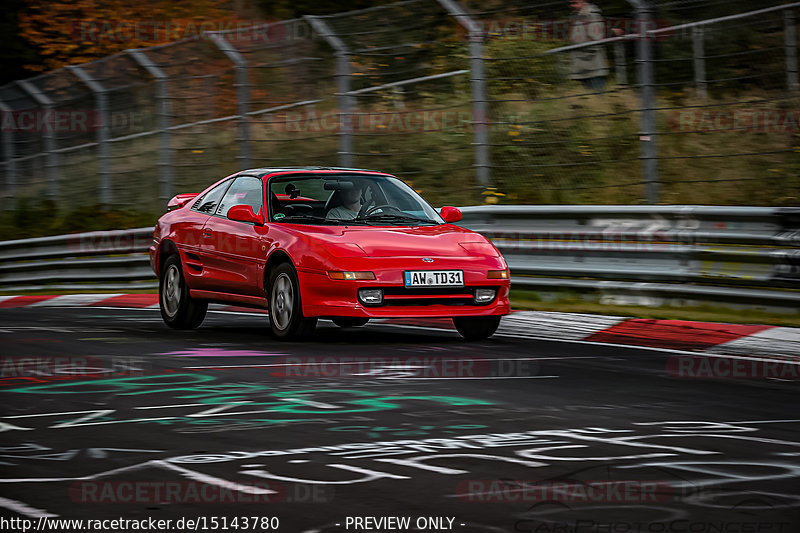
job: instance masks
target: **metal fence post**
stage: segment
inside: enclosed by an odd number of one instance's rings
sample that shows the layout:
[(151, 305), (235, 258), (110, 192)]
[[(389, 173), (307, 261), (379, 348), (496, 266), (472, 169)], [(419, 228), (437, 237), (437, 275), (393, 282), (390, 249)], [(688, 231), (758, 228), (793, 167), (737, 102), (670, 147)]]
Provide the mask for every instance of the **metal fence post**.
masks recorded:
[[(11, 210), (15, 208), (16, 176), (17, 178), (16, 163), (14, 149), (13, 129), (9, 128), (2, 131), (2, 148), (4, 163), (4, 171), (6, 191), (10, 196), (12, 200), (3, 202), (5, 208)], [(12, 109), (0, 100), (0, 113), (12, 113)]]
[(476, 179), (479, 186), (483, 188), (489, 187), (491, 183), (490, 170), (489, 139), (489, 129), (490, 123), (488, 111), (488, 102), (483, 57), (483, 45), (484, 33), (479, 23), (472, 19), (456, 0), (437, 0), (451, 16), (468, 31), (469, 39), (472, 101), (473, 113)]
[[(46, 174), (49, 185), (47, 193), (47, 198), (54, 199), (58, 197), (59, 187), (59, 164), (57, 151), (57, 143), (53, 126), (53, 120), (48, 122), (45, 119), (42, 134), (44, 143), (46, 162), (45, 161)], [(53, 102), (35, 86), (30, 81), (20, 80), (15, 83), (36, 101), (43, 109), (45, 116), (52, 116), (53, 112)]]
[(173, 193), (173, 180), (172, 157), (170, 133), (170, 109), (168, 95), (167, 76), (143, 51), (136, 49), (128, 49), (127, 53), (156, 80), (156, 96), (158, 107), (160, 133), (159, 166), (159, 195), (161, 200), (165, 202), (169, 200)]
[(640, 139), (642, 166), (642, 176), (645, 189), (645, 197), (648, 203), (655, 204), (659, 202), (659, 188), (656, 143), (656, 113), (654, 77), (652, 58), (652, 38), (649, 32), (651, 24), (653, 26), (652, 8), (647, 0), (628, 0), (635, 8), (639, 33), (637, 43), (637, 67), (641, 102)]
[(351, 80), (350, 55), (347, 46), (334, 32), (330, 26), (319, 17), (307, 15), (303, 17), (320, 36), (334, 49), (336, 58), (336, 66), (337, 88), (340, 118), (338, 131), (339, 139), (339, 164), (344, 167), (351, 167), (353, 163), (352, 134), (352, 98), (349, 93), (351, 92)]
[(234, 64), (236, 68), (237, 108), (239, 119), (240, 141), (239, 153), (240, 169), (250, 168), (252, 160), (250, 142), (249, 113), (249, 78), (247, 61), (237, 49), (219, 33), (204, 32), (210, 39)]
[(110, 155), (109, 151), (110, 125), (110, 119), (108, 111), (108, 99), (105, 88), (80, 67), (75, 65), (66, 67), (95, 94), (96, 110), (99, 116), (100, 124), (97, 130), (98, 156), (100, 179), (100, 202), (103, 209), (107, 210), (111, 207), (112, 197), (110, 178)]
[(787, 88), (792, 92), (798, 91), (797, 45), (796, 30), (796, 21), (793, 9), (787, 9), (783, 11), (784, 19), (785, 51), (786, 59), (787, 81)]
[(627, 72), (625, 48), (624, 42), (620, 41), (616, 41), (614, 44), (615, 68), (616, 76), (616, 83), (619, 85), (627, 85), (628, 82), (627, 77)]
[(705, 61), (704, 40), (704, 28), (701, 26), (696, 26), (692, 28), (693, 53), (694, 70), (696, 89), (698, 97), (705, 100), (707, 97), (707, 87)]

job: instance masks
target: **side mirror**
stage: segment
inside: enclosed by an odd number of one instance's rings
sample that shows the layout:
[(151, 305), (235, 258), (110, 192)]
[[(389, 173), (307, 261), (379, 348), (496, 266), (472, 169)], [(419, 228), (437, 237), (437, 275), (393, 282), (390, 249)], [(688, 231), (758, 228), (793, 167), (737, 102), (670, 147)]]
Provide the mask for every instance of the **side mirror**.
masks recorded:
[(452, 223), (456, 222), (461, 221), (463, 217), (462, 212), (458, 208), (450, 206), (443, 206), (441, 210), (440, 214), (446, 223)]
[(231, 207), (227, 213), (227, 218), (231, 220), (255, 224), (261, 226), (263, 223), (259, 216), (254, 213), (251, 206), (247, 205), (237, 205), (232, 207)]

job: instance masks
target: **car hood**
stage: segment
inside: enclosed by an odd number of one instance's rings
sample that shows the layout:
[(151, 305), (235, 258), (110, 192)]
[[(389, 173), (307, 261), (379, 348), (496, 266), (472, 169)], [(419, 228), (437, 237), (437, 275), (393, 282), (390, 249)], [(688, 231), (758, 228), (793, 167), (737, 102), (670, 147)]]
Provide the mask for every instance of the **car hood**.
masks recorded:
[(488, 241), (481, 235), (461, 227), (445, 224), (447, 225), (412, 227), (314, 226), (304, 226), (302, 234), (320, 245), (333, 255), (341, 257), (353, 257), (365, 254), (371, 257), (391, 257), (406, 256), (429, 257), (464, 257), (477, 255), (474, 251), (469, 251), (459, 244), (464, 243), (487, 243)]

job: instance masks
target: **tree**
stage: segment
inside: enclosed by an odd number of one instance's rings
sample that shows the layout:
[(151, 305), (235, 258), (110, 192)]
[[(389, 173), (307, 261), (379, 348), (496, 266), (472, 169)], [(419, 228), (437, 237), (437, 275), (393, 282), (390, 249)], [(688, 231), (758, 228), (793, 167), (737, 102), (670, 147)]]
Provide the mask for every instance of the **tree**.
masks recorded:
[(238, 22), (236, 13), (225, 0), (194, 0), (180, 3), (167, 0), (140, 0), (134, 3), (127, 0), (27, 0), (27, 4), (19, 13), (20, 36), (41, 56), (41, 63), (31, 62), (24, 66), (30, 71), (43, 71), (94, 60), (126, 49), (156, 45), (188, 37), (196, 37), (204, 30), (210, 31), (232, 27)]

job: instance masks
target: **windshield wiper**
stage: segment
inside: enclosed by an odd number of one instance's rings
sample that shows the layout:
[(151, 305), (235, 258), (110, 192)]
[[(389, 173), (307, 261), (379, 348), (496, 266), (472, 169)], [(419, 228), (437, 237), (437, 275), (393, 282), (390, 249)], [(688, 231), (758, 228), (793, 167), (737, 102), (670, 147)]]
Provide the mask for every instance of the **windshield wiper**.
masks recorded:
[(361, 219), (366, 222), (376, 221), (412, 222), (419, 224), (429, 224), (438, 225), (438, 222), (429, 219), (413, 217), (408, 215), (388, 214), (377, 214), (373, 215), (370, 215)]
[(293, 215), (289, 216), (286, 216), (278, 220), (278, 222), (316, 222), (326, 224), (338, 222), (337, 221), (318, 216), (312, 215)]
[(330, 225), (342, 225), (363, 224), (364, 222), (357, 220), (353, 220), (335, 219), (312, 215), (291, 215), (278, 220), (277, 222), (313, 222)]

